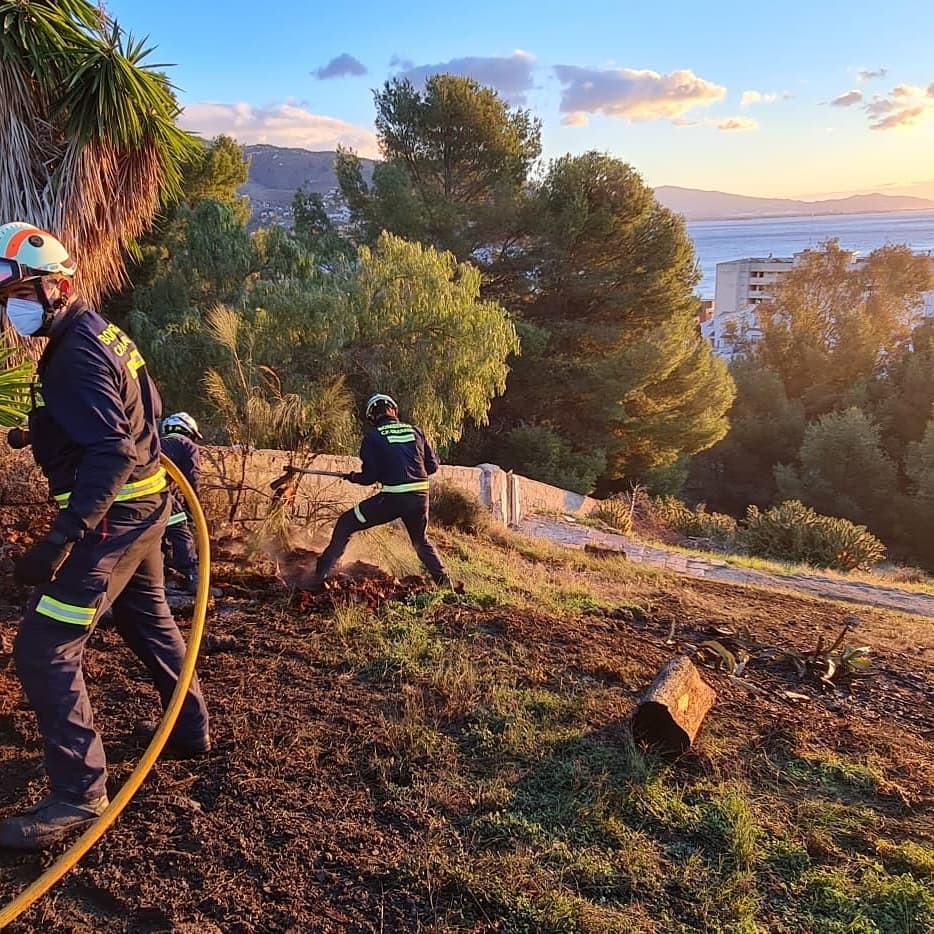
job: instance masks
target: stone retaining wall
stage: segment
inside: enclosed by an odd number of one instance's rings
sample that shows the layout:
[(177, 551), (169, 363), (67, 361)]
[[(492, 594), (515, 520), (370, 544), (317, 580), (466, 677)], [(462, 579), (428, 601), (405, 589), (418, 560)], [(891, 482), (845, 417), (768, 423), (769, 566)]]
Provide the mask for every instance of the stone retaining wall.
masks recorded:
[[(360, 460), (354, 457), (318, 455), (311, 459), (276, 450), (244, 450), (228, 447), (202, 446), (201, 501), (211, 525), (232, 519), (251, 527), (265, 520), (273, 500), (272, 482), (281, 476), (288, 465), (346, 473), (360, 468)], [(432, 482), (450, 484), (475, 495), (489, 509), (497, 522), (516, 526), (524, 515), (539, 512), (588, 515), (596, 505), (595, 500), (505, 471), (495, 465), (483, 464), (476, 467), (442, 465)], [(371, 490), (332, 477), (302, 476), (298, 481), (292, 503), (292, 515), (300, 521), (329, 523), (348, 506), (370, 494)], [(47, 503), (47, 488), (41, 473), (35, 466), (29, 451), (13, 451), (0, 442), (0, 505), (30, 506)]]

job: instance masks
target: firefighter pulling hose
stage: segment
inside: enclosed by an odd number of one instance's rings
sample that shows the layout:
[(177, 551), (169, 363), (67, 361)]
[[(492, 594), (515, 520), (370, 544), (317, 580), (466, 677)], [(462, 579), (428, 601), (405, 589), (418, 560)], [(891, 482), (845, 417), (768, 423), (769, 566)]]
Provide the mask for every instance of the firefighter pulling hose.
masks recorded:
[(165, 457), (161, 463), (183, 494), (195, 528), (197, 551), (201, 568), (187, 647), (176, 686), (162, 719), (140, 761), (108, 806), (81, 836), (40, 876), (15, 898), (0, 910), (0, 930), (16, 919), (71, 870), (112, 825), (136, 793), (157, 760), (168, 740), (187, 697), (189, 686), (194, 678), (207, 610), (210, 584), (210, 544), (206, 520), (197, 499), (183, 474)]
[[(210, 750), (208, 716), (194, 670), (207, 601), (209, 545), (203, 516), (188, 482), (175, 465), (161, 463), (158, 430), (161, 402), (140, 354), (130, 338), (72, 293), (76, 265), (56, 237), (27, 223), (0, 225), (0, 302), (10, 324), (22, 337), (45, 336), (49, 341), (38, 363), (27, 430), (15, 429), (9, 440), (19, 447), (30, 445), (60, 510), (50, 532), (35, 543), (15, 565), (16, 581), (36, 588), (17, 636), (13, 655), (24, 691), (38, 718), (51, 794), (23, 813), (0, 821), (0, 845), (16, 849), (42, 849), (85, 827), (91, 828), (50, 870), (0, 914), (0, 926), (15, 917), (78, 860), (126, 804), (165, 744), (179, 756), (198, 756)], [(137, 770), (112, 803), (107, 798), (105, 753), (93, 719), (82, 670), (83, 650), (100, 616), (108, 606), (121, 637), (152, 673), (166, 714)], [(198, 545), (202, 563), (191, 640), (187, 649), (165, 599), (161, 544), (170, 510), (166, 471), (184, 492), (198, 524)]]

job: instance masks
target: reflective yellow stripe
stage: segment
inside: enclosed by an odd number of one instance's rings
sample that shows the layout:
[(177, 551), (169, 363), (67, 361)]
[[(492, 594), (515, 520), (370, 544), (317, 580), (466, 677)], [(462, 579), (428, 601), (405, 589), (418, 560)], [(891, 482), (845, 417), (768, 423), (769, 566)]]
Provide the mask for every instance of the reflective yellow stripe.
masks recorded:
[(187, 514), (183, 512), (171, 514), (166, 526), (172, 526), (181, 524), (187, 522), (188, 518)]
[[(161, 466), (152, 476), (125, 484), (120, 490), (115, 498), (114, 502), (123, 502), (128, 501), (162, 491), (166, 486), (166, 472)], [(71, 491), (53, 495), (55, 502), (61, 507), (67, 506), (71, 496)]]
[(381, 487), (381, 492), (388, 493), (402, 493), (424, 491), (429, 490), (429, 480), (424, 480), (405, 484), (395, 485), (385, 485)]
[(95, 607), (84, 607), (66, 604), (47, 595), (43, 595), (36, 606), (36, 612), (61, 622), (88, 627), (92, 624), (97, 611)]
[(166, 485), (166, 472), (161, 466), (154, 475), (147, 478), (124, 485), (115, 498), (115, 502), (127, 501), (162, 491)]
[(361, 523), (365, 523), (367, 521), (359, 507), (359, 505), (355, 505), (353, 510), (356, 517)]

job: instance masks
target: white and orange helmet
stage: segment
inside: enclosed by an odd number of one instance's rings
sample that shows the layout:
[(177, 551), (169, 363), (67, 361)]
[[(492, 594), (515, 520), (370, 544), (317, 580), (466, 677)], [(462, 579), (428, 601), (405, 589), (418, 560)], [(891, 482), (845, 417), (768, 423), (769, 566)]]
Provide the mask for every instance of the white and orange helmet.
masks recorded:
[(0, 226), (0, 288), (15, 282), (51, 275), (73, 276), (76, 271), (76, 264), (60, 241), (48, 232), (26, 222), (11, 222)]

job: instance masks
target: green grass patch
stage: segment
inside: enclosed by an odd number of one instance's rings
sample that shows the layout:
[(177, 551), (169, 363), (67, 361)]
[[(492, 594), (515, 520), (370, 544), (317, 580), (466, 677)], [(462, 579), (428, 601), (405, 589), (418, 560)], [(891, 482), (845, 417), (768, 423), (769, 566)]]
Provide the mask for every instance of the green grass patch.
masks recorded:
[(789, 760), (784, 767), (785, 777), (791, 782), (816, 787), (828, 792), (839, 793), (868, 793), (879, 794), (884, 792), (887, 783), (881, 767), (875, 762), (855, 762), (829, 754), (810, 754), (801, 758)]
[[(467, 594), (428, 595), (372, 613), (350, 606), (334, 612), (334, 631), (345, 653), (374, 688), (391, 692), (370, 764), (381, 780), (377, 790), (393, 820), (410, 820), (415, 838), (403, 861), (386, 874), (393, 887), (404, 886), (421, 908), (416, 924), (426, 931), (694, 932), (860, 932), (912, 934), (932, 930), (932, 855), (912, 815), (893, 809), (887, 776), (900, 774), (897, 765), (877, 753), (854, 759), (835, 753), (820, 724), (808, 732), (808, 745), (768, 756), (757, 743), (755, 714), (738, 730), (735, 708), (715, 707), (699, 754), (670, 762), (634, 746), (620, 722), (629, 714), (640, 674), (620, 685), (586, 675), (590, 658), (599, 659), (603, 643), (586, 644), (589, 616), (616, 616), (625, 623), (649, 621), (658, 605), (667, 609), (666, 580), (607, 570), (609, 562), (570, 552), (558, 561), (550, 546), (519, 545), (520, 537), (505, 536), (508, 548), (477, 536), (461, 556), (450, 549), (463, 539), (444, 532), (455, 578), (465, 582)], [(571, 626), (579, 643), (564, 659), (556, 647), (522, 640), (522, 610), (529, 610), (538, 633)], [(679, 603), (688, 624), (692, 621), (690, 597)]]

